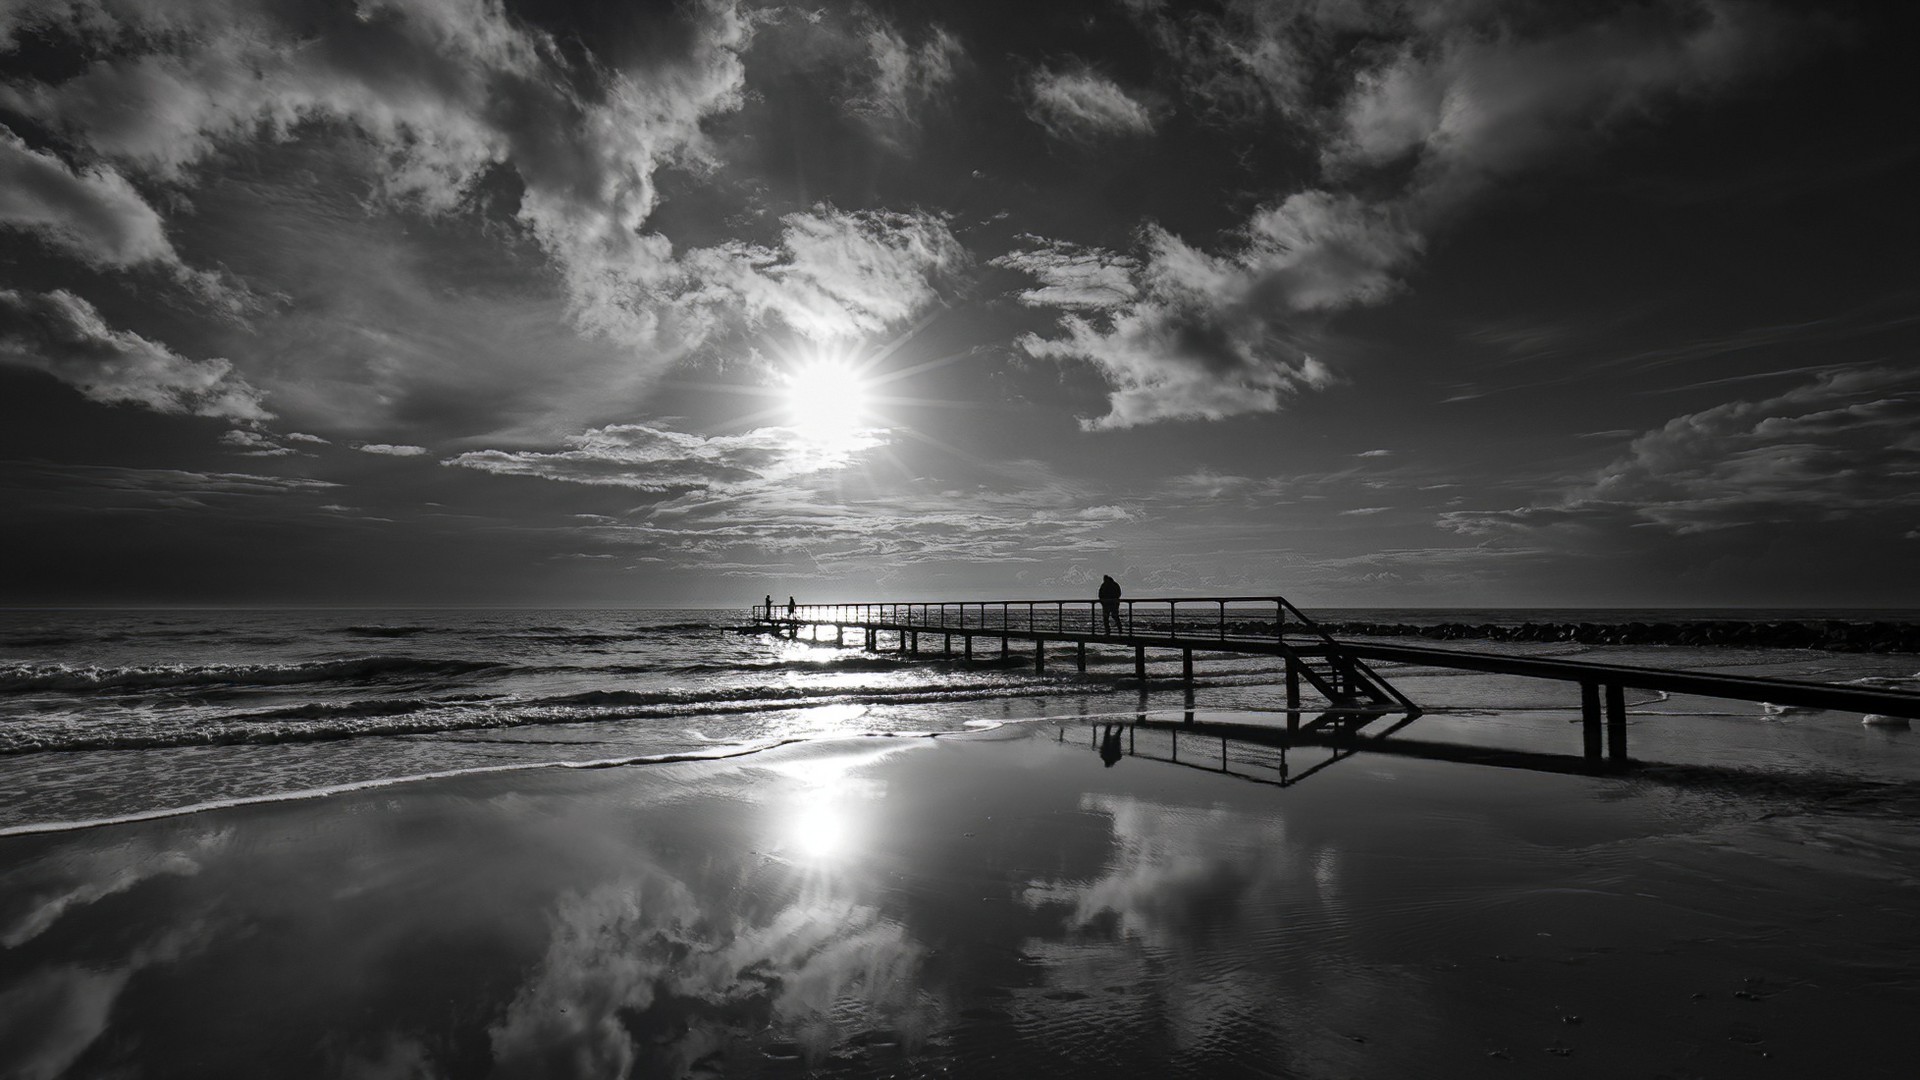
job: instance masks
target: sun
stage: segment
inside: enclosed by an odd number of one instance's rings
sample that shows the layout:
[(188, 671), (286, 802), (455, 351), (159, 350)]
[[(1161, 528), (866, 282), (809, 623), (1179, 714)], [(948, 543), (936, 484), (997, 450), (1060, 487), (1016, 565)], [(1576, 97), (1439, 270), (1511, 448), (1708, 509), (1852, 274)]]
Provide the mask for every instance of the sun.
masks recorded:
[(869, 388), (865, 375), (854, 365), (844, 359), (819, 358), (796, 365), (786, 375), (786, 395), (791, 425), (804, 436), (816, 442), (835, 443), (853, 439), (866, 424)]

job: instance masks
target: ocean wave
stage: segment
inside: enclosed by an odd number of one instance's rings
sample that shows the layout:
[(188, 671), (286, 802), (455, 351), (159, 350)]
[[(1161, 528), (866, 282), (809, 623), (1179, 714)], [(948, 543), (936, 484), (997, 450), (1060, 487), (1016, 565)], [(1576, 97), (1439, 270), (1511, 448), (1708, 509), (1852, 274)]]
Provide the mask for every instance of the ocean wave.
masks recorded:
[(657, 624), (639, 624), (616, 631), (592, 631), (574, 627), (540, 626), (497, 631), (488, 636), (495, 640), (527, 644), (586, 646), (624, 643), (655, 636), (683, 636), (688, 633), (716, 629), (715, 624), (708, 622), (677, 622)]
[(257, 664), (163, 664), (124, 666), (83, 665), (52, 662), (11, 662), (0, 664), (0, 692), (128, 690), (193, 687), (282, 685), (326, 681), (368, 681), (384, 678), (464, 675), (502, 666), (495, 662), (387, 655), (302, 662)]
[[(789, 672), (797, 673), (866, 672), (894, 671), (928, 666), (925, 661), (902, 660), (873, 655), (851, 655), (822, 660), (803, 659), (799, 660), (781, 659), (758, 661), (702, 661), (678, 665), (665, 669), (673, 672), (690, 674), (751, 672), (756, 673)], [(987, 667), (985, 662), (976, 660), (976, 666)], [(1022, 659), (1023, 666), (1032, 662)]]
[(356, 625), (346, 627), (343, 632), (354, 636), (384, 638), (398, 638), (409, 637), (424, 633), (433, 632), (434, 628), (420, 625), (401, 625), (397, 626), (379, 625)]
[(100, 634), (76, 632), (31, 632), (0, 636), (0, 645), (17, 648), (36, 648), (55, 647), (86, 643), (99, 643), (125, 641), (129, 635), (122, 633)]
[(513, 632), (491, 635), (492, 640), (509, 642), (515, 645), (589, 646), (622, 643), (632, 641), (637, 635), (632, 632), (587, 632), (570, 631), (566, 632)]

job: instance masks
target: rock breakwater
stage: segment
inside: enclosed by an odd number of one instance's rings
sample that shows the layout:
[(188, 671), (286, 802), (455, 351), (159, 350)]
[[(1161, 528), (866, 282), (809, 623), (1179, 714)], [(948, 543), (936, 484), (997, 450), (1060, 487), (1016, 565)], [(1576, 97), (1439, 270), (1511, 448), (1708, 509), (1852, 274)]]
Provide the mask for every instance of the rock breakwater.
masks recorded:
[(1585, 623), (1526, 622), (1519, 624), (1462, 623), (1408, 624), (1346, 621), (1321, 623), (1322, 630), (1339, 637), (1416, 637), (1435, 640), (1479, 640), (1533, 642), (1566, 642), (1591, 645), (1656, 645), (1798, 649), (1885, 653), (1920, 653), (1920, 623), (1898, 622), (1704, 620), (1667, 622)]

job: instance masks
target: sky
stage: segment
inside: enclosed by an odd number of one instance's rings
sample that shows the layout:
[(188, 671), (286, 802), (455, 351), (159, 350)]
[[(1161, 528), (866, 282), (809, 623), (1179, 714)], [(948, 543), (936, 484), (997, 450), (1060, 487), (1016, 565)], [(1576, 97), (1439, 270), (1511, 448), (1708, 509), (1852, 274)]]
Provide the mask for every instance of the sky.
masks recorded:
[(0, 604), (736, 606), (770, 595), (816, 601), (1087, 596), (1110, 573), (1134, 596), (1284, 595), (1305, 606), (1920, 606), (1919, 101), (1907, 76), (1912, 28), (1869, 3), (1266, 0), (788, 4), (725, 0), (0, 0)]

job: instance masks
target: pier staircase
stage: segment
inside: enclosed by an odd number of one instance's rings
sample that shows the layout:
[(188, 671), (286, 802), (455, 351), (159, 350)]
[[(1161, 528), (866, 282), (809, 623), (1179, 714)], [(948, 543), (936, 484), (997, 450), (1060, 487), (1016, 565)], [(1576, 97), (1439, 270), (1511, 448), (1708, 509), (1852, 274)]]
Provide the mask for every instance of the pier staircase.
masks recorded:
[[(1405, 711), (1418, 714), (1418, 707), (1350, 650), (1329, 635), (1317, 624), (1289, 602), (1282, 601), (1283, 617), (1291, 615), (1279, 636), (1283, 654), (1289, 658), (1288, 677), (1303, 679), (1318, 692), (1337, 710), (1354, 710), (1378, 715), (1385, 712)], [(1295, 636), (1307, 640), (1301, 645), (1287, 641), (1287, 630), (1296, 627)], [(1330, 714), (1324, 714), (1316, 724), (1327, 722)], [(1290, 687), (1289, 699), (1298, 698)]]

